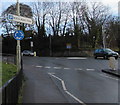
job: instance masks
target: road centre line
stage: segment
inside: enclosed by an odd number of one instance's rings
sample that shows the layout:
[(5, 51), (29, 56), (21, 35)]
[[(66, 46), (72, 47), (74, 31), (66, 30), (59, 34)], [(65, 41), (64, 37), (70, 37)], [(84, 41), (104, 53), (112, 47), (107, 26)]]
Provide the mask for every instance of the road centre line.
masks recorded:
[[(95, 69), (86, 69), (86, 71), (95, 71)], [(82, 71), (84, 69), (80, 68), (73, 68), (76, 70), (81, 70)], [(50, 66), (45, 66), (44, 68), (48, 69), (52, 68)], [(61, 68), (63, 67), (52, 67), (55, 69), (63, 69)], [(64, 70), (70, 70), (72, 68), (63, 68)], [(44, 66), (35, 66), (38, 68), (42, 68)]]
[(96, 69), (85, 69), (88, 71), (94, 71)]
[(67, 70), (71, 68), (62, 68)]
[(52, 67), (55, 69), (61, 69), (61, 67)]
[(75, 68), (75, 70), (83, 70), (80, 68)]
[(64, 81), (63, 80), (61, 81), (62, 85), (64, 91), (67, 91)]
[(48, 74), (61, 81), (63, 80), (58, 77), (50, 73), (48, 73)]
[(66, 91), (65, 92), (77, 101), (83, 105), (87, 105), (84, 103), (73, 95), (70, 93), (71, 92)]
[(88, 58), (82, 57), (67, 57), (68, 61), (69, 59), (72, 60), (86, 60)]
[(48, 68), (48, 69), (52, 67), (47, 66), (43, 68)]
[(118, 81), (119, 79), (114, 78), (106, 75), (104, 74), (99, 74), (103, 77), (104, 77), (116, 80)]
[(48, 74), (57, 79), (60, 81), (61, 81), (61, 82), (63, 89), (65, 92), (66, 93), (78, 102), (82, 104), (82, 105), (86, 105), (86, 104), (76, 97), (68, 91), (67, 90), (67, 89), (63, 80), (60, 78), (56, 76), (51, 73), (48, 73)]
[(44, 66), (35, 66), (40, 68)]

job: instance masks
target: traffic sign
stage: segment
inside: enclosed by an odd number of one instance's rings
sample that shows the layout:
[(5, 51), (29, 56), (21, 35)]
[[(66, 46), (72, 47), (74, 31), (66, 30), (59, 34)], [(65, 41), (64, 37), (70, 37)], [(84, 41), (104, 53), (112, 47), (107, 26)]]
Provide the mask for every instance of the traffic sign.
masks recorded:
[(66, 46), (67, 49), (71, 49), (72, 47), (71, 43), (67, 43)]
[(24, 17), (11, 14), (8, 14), (8, 20), (13, 21), (19, 22), (20, 23), (33, 24), (33, 19)]
[(24, 34), (23, 31), (19, 30), (17, 30), (16, 32), (15, 30), (14, 37), (16, 40), (22, 40), (24, 38)]

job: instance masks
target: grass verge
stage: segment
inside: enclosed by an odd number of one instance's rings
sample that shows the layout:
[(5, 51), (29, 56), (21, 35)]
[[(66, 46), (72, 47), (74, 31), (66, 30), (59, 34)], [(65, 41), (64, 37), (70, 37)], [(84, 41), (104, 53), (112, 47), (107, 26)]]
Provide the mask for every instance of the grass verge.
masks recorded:
[(15, 76), (16, 72), (17, 74), (17, 69), (16, 65), (12, 64), (7, 64), (3, 62), (2, 63), (2, 86), (9, 80), (14, 76)]

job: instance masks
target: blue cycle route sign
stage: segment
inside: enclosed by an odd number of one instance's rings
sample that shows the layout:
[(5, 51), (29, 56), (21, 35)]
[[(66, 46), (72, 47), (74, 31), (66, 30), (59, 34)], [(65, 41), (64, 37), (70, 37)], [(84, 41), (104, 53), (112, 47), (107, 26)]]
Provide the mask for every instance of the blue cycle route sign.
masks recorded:
[(19, 30), (17, 30), (16, 32), (15, 30), (14, 37), (16, 40), (22, 40), (24, 38), (24, 34), (23, 31)]

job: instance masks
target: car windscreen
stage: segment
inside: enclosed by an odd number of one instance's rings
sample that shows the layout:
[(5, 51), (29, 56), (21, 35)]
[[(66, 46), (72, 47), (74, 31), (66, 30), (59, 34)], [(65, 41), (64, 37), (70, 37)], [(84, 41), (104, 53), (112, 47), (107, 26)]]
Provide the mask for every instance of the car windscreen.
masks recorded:
[(115, 52), (110, 49), (104, 49), (105, 52)]

